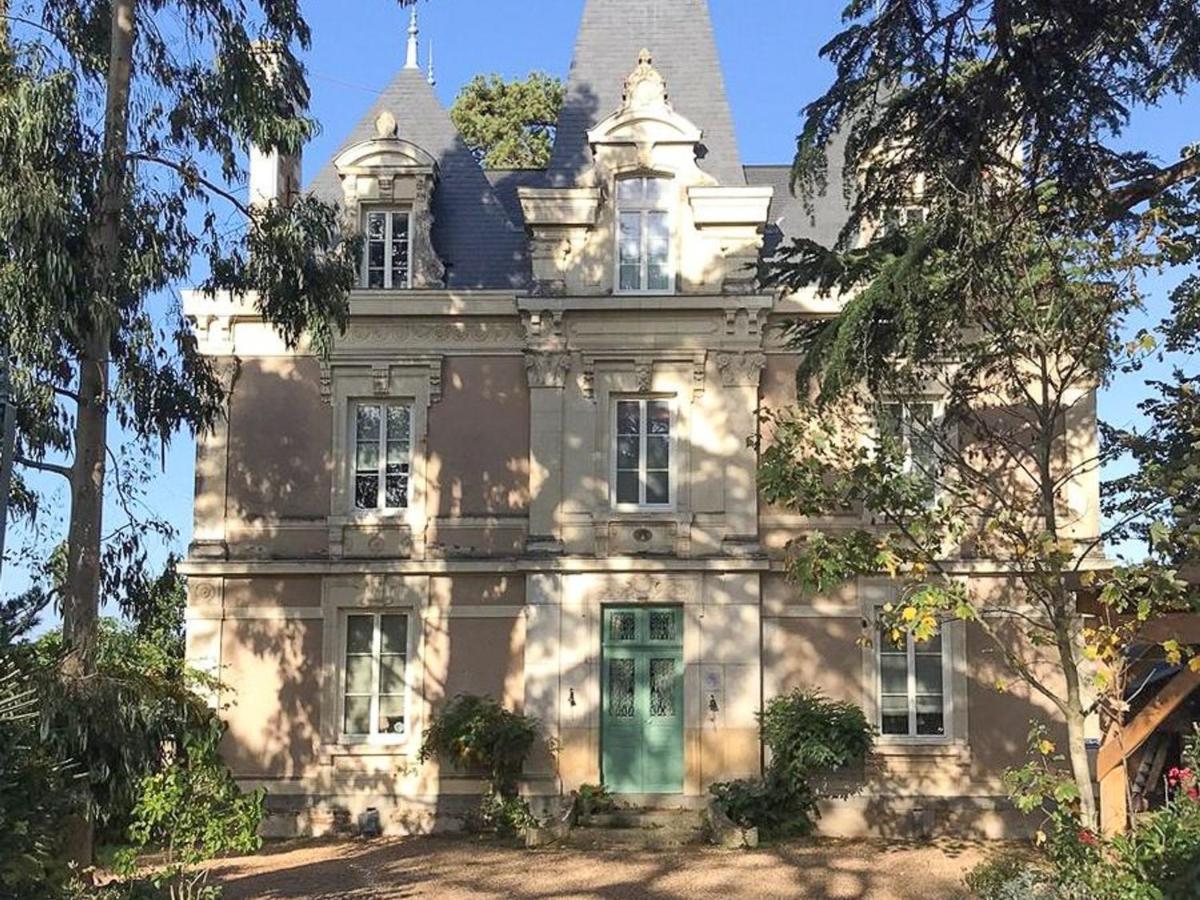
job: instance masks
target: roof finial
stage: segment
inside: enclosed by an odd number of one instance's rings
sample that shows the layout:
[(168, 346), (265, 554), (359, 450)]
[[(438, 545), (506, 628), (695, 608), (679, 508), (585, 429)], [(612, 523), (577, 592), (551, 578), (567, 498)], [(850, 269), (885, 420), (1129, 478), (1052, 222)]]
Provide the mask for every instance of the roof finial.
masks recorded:
[(418, 36), (419, 30), (418, 25), (417, 12), (414, 5), (410, 15), (410, 23), (408, 29), (408, 33), (407, 54), (405, 66), (406, 69), (419, 69), (418, 58)]
[(428, 57), (428, 64), (427, 80), (430, 86), (436, 85), (436, 79), (434, 65), (434, 45), (431, 37), (429, 44)]

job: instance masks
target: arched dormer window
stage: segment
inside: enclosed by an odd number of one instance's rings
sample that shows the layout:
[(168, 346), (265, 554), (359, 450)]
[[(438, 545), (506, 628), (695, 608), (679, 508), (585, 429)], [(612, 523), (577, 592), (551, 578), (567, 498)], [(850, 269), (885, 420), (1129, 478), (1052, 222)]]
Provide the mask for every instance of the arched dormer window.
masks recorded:
[(672, 200), (672, 178), (653, 176), (620, 177), (616, 182), (617, 260), (616, 284), (619, 293), (671, 293), (674, 289), (674, 276), (671, 235), (674, 204)]

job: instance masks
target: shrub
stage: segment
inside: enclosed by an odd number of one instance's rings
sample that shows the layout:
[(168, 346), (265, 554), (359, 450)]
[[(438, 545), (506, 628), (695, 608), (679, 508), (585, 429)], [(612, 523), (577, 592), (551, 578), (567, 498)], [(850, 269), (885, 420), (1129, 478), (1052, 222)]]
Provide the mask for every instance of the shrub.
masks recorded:
[(478, 811), (479, 826), (503, 833), (518, 832), (534, 821), (526, 803), (517, 796), (519, 780), (526, 759), (533, 748), (538, 736), (538, 720), (506, 709), (492, 698), (460, 693), (435, 714), (424, 736), (419, 758), (423, 762), (435, 757), (464, 769), (482, 771), (490, 784)]
[[(1185, 745), (1186, 768), (1171, 770), (1167, 802), (1163, 808), (1139, 815), (1128, 832), (1107, 840), (1080, 824), (1069, 777), (1061, 769), (1061, 760), (1043, 731), (1036, 726), (1029, 737), (1034, 761), (1007, 774), (1016, 804), (1027, 811), (1040, 809), (1046, 817), (1038, 836), (1044, 852), (1044, 872), (1049, 896), (1063, 900), (1186, 900), (1200, 896), (1200, 791), (1194, 773), (1200, 770), (1200, 730)], [(980, 893), (982, 900), (992, 900), (991, 895)]]
[(1003, 854), (982, 862), (967, 874), (964, 882), (975, 900), (1054, 900), (1054, 894), (1049, 883), (1048, 875), (1044, 868), (1033, 864), (1027, 857), (1016, 854)]
[(610, 791), (602, 785), (585, 784), (581, 785), (575, 793), (577, 798), (579, 814), (584, 817), (594, 814), (609, 812), (616, 808), (616, 802)]
[(859, 707), (849, 703), (827, 700), (820, 692), (795, 691), (771, 700), (759, 717), (763, 739), (770, 753), (770, 761), (762, 778), (716, 783), (709, 790), (733, 822), (743, 827), (757, 827), (764, 837), (779, 837), (810, 833), (819, 815), (818, 802), (821, 797), (849, 793), (846, 789), (836, 793), (830, 790), (829, 776), (861, 761), (872, 747), (874, 732)]

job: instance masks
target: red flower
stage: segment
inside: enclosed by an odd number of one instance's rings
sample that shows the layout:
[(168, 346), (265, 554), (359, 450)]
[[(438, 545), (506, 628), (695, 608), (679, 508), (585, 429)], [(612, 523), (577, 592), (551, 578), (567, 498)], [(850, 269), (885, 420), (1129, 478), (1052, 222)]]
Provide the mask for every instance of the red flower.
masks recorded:
[(1081, 829), (1078, 833), (1078, 838), (1079, 842), (1089, 846), (1095, 846), (1099, 843), (1096, 835), (1087, 829)]
[(1186, 793), (1189, 798), (1196, 801), (1200, 801), (1200, 786), (1193, 785), (1187, 789)]

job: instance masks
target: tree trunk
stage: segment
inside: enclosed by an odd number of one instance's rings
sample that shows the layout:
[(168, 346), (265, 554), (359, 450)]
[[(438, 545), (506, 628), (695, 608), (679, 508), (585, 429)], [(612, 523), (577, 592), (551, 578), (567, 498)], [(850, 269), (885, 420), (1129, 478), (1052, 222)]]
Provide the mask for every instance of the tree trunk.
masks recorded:
[[(63, 603), (63, 637), (67, 653), (62, 670), (66, 679), (85, 679), (94, 672), (97, 623), (100, 603), (102, 526), (107, 445), (110, 345), (120, 281), (121, 253), (121, 218), (126, 189), (128, 124), (136, 0), (113, 0), (111, 11), (110, 58), (107, 81), (103, 152), (98, 217), (90, 239), (94, 284), (83, 347), (77, 361), (79, 369), (79, 395), (74, 433), (74, 458), (71, 481), (72, 499), (67, 540), (67, 572)], [(94, 821), (84, 815), (63, 849), (82, 869), (92, 865), (94, 854)]]
[(1065, 717), (1067, 729), (1067, 757), (1070, 764), (1073, 778), (1080, 795), (1080, 813), (1082, 824), (1094, 831), (1098, 825), (1094, 788), (1086, 745), (1085, 718), (1077, 658), (1071, 633), (1067, 623), (1056, 620), (1055, 625), (1056, 639), (1066, 684), (1066, 704)]
[(121, 259), (120, 232), (126, 182), (126, 155), (136, 0), (114, 0), (111, 10), (110, 59), (108, 70), (99, 214), (90, 242), (94, 260), (94, 297), (89, 312), (89, 327), (79, 359), (79, 398), (74, 434), (74, 461), (72, 471), (72, 502), (67, 542), (67, 573), (63, 604), (63, 635), (68, 654), (64, 666), (65, 675), (83, 677), (93, 672), (97, 621), (100, 602), (102, 520), (106, 461), (109, 378), (109, 350)]

